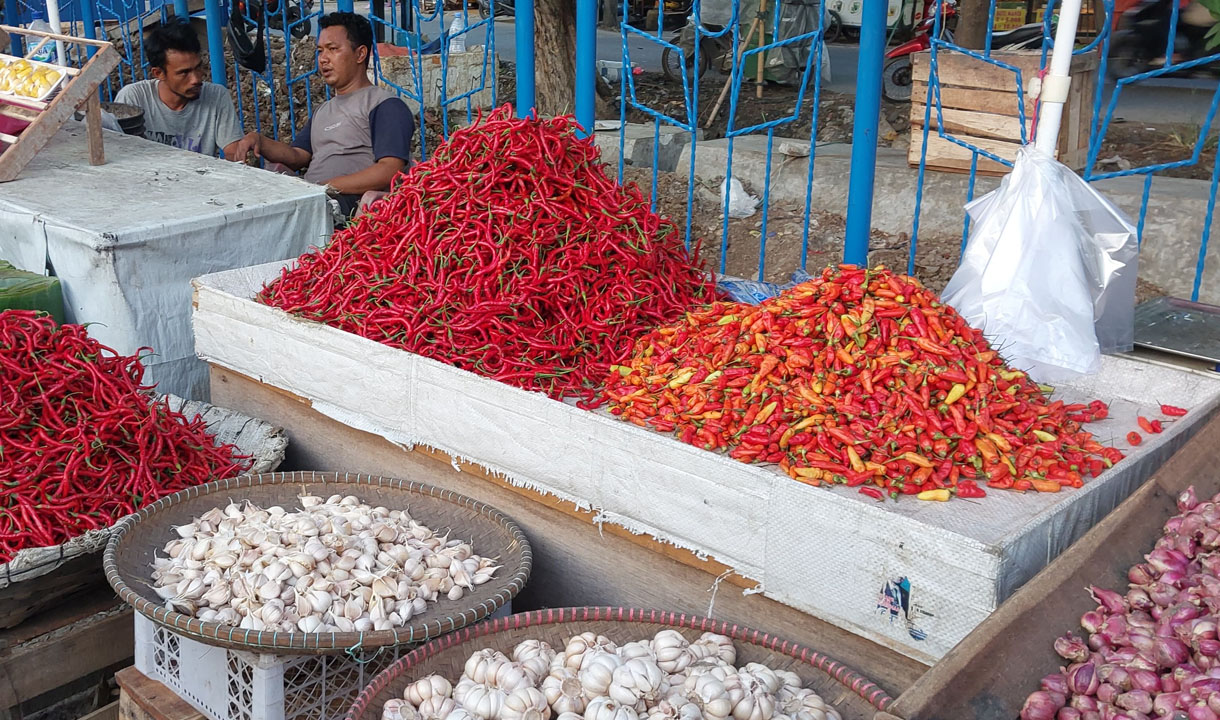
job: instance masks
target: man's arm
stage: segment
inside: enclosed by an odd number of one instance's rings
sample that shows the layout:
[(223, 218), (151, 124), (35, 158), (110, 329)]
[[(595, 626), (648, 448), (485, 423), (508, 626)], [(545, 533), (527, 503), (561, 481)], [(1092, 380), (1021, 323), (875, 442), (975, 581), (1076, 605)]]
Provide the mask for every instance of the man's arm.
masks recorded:
[(398, 98), (384, 100), (369, 115), (370, 129), (375, 163), (370, 167), (355, 173), (329, 179), (326, 184), (343, 194), (362, 194), (366, 192), (388, 190), (392, 179), (406, 167), (410, 154), (411, 139), (414, 132), (414, 118), (405, 104)]
[(340, 193), (358, 195), (374, 190), (385, 190), (389, 188), (391, 180), (407, 165), (404, 160), (394, 157), (385, 157), (378, 160), (371, 166), (358, 172), (333, 178), (324, 183)]
[(210, 97), (209, 101), (214, 103), (216, 118), (216, 142), (223, 153), (225, 159), (236, 162), (245, 162), (250, 149), (249, 144), (244, 142), (241, 125), (236, 113), (231, 96), (225, 88), (208, 83), (203, 87)]
[(256, 133), (250, 133), (238, 143), (251, 142), (251, 150), (256, 156), (285, 166), (292, 170), (297, 171), (309, 165), (312, 157), (312, 153), (294, 143), (290, 144), (262, 136)]

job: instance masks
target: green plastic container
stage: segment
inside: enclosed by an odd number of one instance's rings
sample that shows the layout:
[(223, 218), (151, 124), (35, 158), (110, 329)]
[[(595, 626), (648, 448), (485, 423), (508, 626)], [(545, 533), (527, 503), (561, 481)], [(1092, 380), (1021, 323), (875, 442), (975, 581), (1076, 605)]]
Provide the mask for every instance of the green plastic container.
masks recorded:
[(59, 323), (64, 322), (64, 305), (60, 281), (56, 278), (16, 269), (8, 262), (0, 260), (0, 311), (11, 309), (30, 309), (43, 311), (50, 315)]

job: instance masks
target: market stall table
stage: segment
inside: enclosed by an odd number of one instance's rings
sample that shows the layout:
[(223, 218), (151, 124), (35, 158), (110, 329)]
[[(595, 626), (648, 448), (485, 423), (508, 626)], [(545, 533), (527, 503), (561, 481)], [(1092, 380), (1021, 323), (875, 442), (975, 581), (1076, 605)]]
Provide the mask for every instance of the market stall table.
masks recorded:
[(156, 355), (145, 359), (146, 377), (161, 390), (192, 399), (207, 399), (207, 367), (195, 358), (191, 328), (191, 278), (211, 272), (297, 256), (311, 245), (322, 244), (329, 234), (330, 218), (324, 189), (297, 179), (185, 151), (117, 133), (106, 134), (107, 164), (94, 167), (79, 161), (88, 154), (86, 126), (71, 121), (28, 165), (17, 180), (5, 184), (0, 195), (0, 257), (22, 269), (35, 272), (51, 271), (63, 284), (67, 321), (91, 324), (91, 335), (122, 353), (133, 354), (142, 346), (152, 347)]

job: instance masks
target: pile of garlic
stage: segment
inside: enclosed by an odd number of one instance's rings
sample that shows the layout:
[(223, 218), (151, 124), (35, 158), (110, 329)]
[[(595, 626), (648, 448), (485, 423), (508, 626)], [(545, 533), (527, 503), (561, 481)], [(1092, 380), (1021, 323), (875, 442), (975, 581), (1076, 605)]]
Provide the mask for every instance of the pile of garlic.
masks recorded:
[(402, 627), (442, 595), (454, 600), (492, 578), (499, 567), (493, 560), (473, 554), (472, 544), (440, 535), (412, 519), (406, 511), (368, 506), (353, 496), (324, 498), (308, 495), (299, 498), (302, 511), (290, 511), (276, 505), (264, 509), (248, 502), (210, 510), (190, 524), (174, 528), (179, 537), (164, 546), (169, 558), (153, 557), (153, 588), (168, 608), (210, 622), (237, 626), (242, 629), (294, 632), (369, 632)]
[(528, 639), (515, 646), (511, 659), (498, 651), (483, 648), (470, 656), (456, 685), (440, 675), (429, 675), (409, 684), (402, 697), (386, 701), (381, 720), (633, 720), (842, 720), (813, 690), (802, 687), (799, 676), (752, 662), (736, 669), (736, 651), (730, 638), (708, 632), (692, 643), (676, 630), (661, 630), (650, 640), (637, 641), (618, 646), (606, 637), (589, 632), (575, 635), (559, 653), (544, 641)]

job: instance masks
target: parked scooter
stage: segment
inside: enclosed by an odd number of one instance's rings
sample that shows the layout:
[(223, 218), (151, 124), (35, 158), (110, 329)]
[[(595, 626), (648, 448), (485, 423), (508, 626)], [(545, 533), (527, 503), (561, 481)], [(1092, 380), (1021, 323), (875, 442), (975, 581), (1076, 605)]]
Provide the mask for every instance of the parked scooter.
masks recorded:
[[(1172, 13), (1172, 0), (1144, 0), (1123, 13), (1119, 21), (1119, 29), (1111, 40), (1108, 72), (1114, 79), (1146, 72), (1164, 64)], [(1217, 21), (1201, 3), (1188, 1), (1180, 3), (1174, 41), (1174, 62), (1184, 62), (1206, 56), (1206, 34)], [(1171, 71), (1168, 75), (1177, 75)]]
[[(688, 18), (687, 24), (669, 38), (669, 42), (682, 49), (681, 53), (675, 51), (670, 47), (664, 47), (661, 59), (663, 75), (673, 83), (682, 83), (683, 69), (683, 54), (687, 60), (686, 72), (691, 73), (694, 57), (694, 46), (696, 33), (693, 18)], [(730, 33), (724, 33), (718, 37), (700, 34), (699, 41), (699, 66), (695, 72), (696, 77), (705, 77), (708, 70), (714, 66), (718, 72), (726, 74), (731, 70), (732, 58), (732, 37)], [(713, 25), (704, 25), (707, 30), (713, 32), (720, 32), (724, 27)]]
[[(914, 38), (893, 48), (886, 53), (886, 64), (883, 69), (883, 96), (893, 102), (910, 102), (912, 91), (912, 54), (931, 48), (931, 34), (935, 25), (935, 18), (930, 12), (918, 26)], [(993, 32), (991, 46), (993, 50), (1037, 49), (1041, 46), (1044, 36), (1044, 27), (1042, 23), (1030, 23), (1006, 32)], [(941, 38), (948, 42), (952, 42), (957, 16), (956, 3), (952, 0), (945, 0), (941, 10)]]

